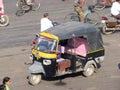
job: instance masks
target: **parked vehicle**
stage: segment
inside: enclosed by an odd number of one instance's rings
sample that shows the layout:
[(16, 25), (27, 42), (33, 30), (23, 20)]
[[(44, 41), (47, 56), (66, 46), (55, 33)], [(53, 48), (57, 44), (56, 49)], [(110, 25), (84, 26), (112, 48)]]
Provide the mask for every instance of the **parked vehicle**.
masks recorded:
[(120, 19), (116, 19), (116, 18), (110, 15), (111, 16), (102, 16), (102, 25), (103, 23), (102, 32), (105, 34), (111, 34), (115, 32), (116, 31), (120, 30)]
[(32, 49), (32, 59), (33, 63), (29, 68), (30, 75), (29, 78), (29, 83), (33, 84), (31, 85), (35, 85), (39, 84), (42, 78), (42, 76), (49, 77), (54, 77), (63, 75), (67, 74), (71, 74), (76, 73), (82, 71), (84, 76), (88, 77), (94, 74), (94, 72), (100, 68), (101, 64), (104, 60), (104, 56), (105, 48), (103, 47), (103, 43), (101, 35), (100, 30), (99, 30), (93, 26), (94, 25), (78, 22), (68, 22), (56, 26), (49, 29), (44, 32), (42, 32), (38, 35), (36, 35), (37, 39), (36, 37), (34, 41), (33, 39), (34, 45)]
[(33, 4), (29, 5), (26, 3), (26, 0), (17, 0), (16, 5), (17, 9), (16, 14), (17, 16), (21, 16), (25, 14), (26, 12), (31, 10), (35, 11), (39, 9), (40, 7), (40, 1), (38, 0), (32, 0), (31, 4), (32, 3)]

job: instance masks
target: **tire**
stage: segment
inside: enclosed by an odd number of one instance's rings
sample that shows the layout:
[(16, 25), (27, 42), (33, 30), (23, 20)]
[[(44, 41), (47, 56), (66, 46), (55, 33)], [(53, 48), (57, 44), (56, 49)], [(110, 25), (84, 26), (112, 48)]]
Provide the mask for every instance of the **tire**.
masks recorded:
[(83, 71), (83, 75), (86, 77), (88, 77), (92, 75), (93, 75), (94, 71), (95, 73), (95, 69), (94, 65), (90, 64), (88, 64), (86, 70)]
[(9, 17), (6, 15), (2, 15), (0, 18), (0, 26), (3, 27), (7, 26), (9, 23)]
[(100, 17), (98, 13), (99, 12), (93, 11), (92, 12), (87, 14), (85, 17), (85, 23), (93, 24), (94, 25), (98, 25), (100, 22)]
[(79, 16), (75, 13), (71, 13), (67, 15), (66, 15), (64, 19), (64, 22), (76, 21), (80, 21)]
[(114, 33), (116, 31), (114, 30), (106, 30), (107, 26), (105, 25), (104, 24), (102, 30), (103, 34), (104, 34), (108, 35)]
[(42, 75), (38, 74), (40, 75), (32, 74), (29, 76), (29, 83), (32, 85), (36, 85), (40, 83), (41, 81), (41, 79)]
[(17, 16), (21, 16), (25, 14), (25, 11), (23, 10), (17, 10), (16, 15)]
[(105, 4), (104, 6), (103, 6), (96, 4), (95, 6), (95, 10), (99, 10), (100, 11), (106, 8)]
[(33, 0), (32, 10), (35, 11), (39, 9), (40, 7), (40, 0)]
[[(101, 5), (97, 2), (100, 0), (94, 0), (94, 4), (95, 8), (93, 9), (100, 11), (106, 8), (106, 6), (105, 5)], [(103, 1), (104, 1), (105, 0), (103, 0)]]

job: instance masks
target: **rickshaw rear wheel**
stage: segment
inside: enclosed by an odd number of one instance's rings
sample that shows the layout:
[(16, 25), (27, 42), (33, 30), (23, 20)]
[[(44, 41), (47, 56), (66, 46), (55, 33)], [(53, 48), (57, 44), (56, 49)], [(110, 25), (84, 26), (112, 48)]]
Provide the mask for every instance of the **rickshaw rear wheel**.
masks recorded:
[(85, 77), (89, 77), (89, 76), (93, 75), (94, 71), (95, 73), (95, 68), (93, 64), (88, 64), (86, 68), (83, 72), (83, 74)]
[(42, 75), (40, 74), (31, 74), (29, 77), (29, 83), (34, 86), (35, 85), (39, 84), (41, 81), (41, 79)]

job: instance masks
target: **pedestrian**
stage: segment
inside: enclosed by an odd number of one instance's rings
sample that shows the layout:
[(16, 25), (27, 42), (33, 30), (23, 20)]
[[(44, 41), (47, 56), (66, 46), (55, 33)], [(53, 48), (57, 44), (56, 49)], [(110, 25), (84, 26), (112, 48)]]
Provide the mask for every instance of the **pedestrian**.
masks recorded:
[(3, 79), (3, 83), (4, 84), (0, 85), (0, 90), (10, 90), (10, 83), (11, 85), (10, 77), (4, 77)]
[(41, 32), (46, 30), (52, 27), (53, 27), (52, 21), (49, 19), (49, 14), (48, 13), (44, 13), (43, 17), (40, 22), (41, 26)]
[(111, 13), (115, 18), (120, 19), (120, 0), (115, 0), (112, 5), (111, 8)]

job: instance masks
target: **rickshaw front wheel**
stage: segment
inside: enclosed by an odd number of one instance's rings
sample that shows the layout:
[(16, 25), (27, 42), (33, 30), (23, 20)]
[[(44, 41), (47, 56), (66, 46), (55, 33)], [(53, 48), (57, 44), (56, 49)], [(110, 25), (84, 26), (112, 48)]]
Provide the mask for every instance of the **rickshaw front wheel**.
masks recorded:
[(40, 74), (31, 74), (29, 77), (29, 83), (32, 85), (36, 85), (40, 83), (41, 81), (41, 79), (42, 75)]
[(95, 73), (95, 69), (94, 65), (90, 64), (89, 63), (86, 69), (86, 70), (83, 71), (83, 75), (86, 77), (88, 77), (92, 75), (93, 75), (94, 71)]

